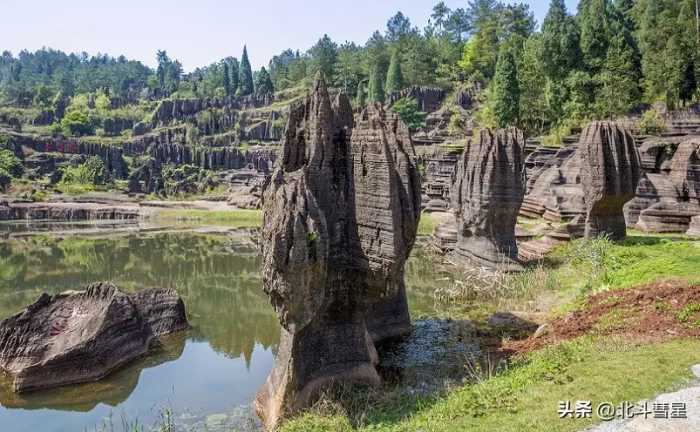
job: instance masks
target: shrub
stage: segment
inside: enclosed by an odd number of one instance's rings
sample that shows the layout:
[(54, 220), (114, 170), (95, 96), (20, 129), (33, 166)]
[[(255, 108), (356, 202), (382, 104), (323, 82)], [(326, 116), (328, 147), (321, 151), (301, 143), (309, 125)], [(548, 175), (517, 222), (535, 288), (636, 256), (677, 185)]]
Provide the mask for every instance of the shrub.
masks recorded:
[(67, 113), (61, 121), (61, 127), (64, 133), (75, 136), (90, 135), (94, 132), (94, 128), (90, 120), (88, 112), (85, 110), (79, 109), (81, 110), (74, 110)]
[(650, 135), (656, 135), (661, 133), (665, 131), (667, 127), (666, 122), (662, 114), (657, 110), (657, 109), (653, 108), (644, 112), (639, 122), (639, 128), (641, 134)]
[(391, 110), (397, 113), (404, 123), (408, 126), (409, 130), (414, 131), (425, 126), (425, 121), (426, 113), (419, 111), (417, 102), (412, 98), (401, 98), (392, 105)]
[(108, 180), (109, 176), (104, 163), (98, 156), (91, 156), (83, 163), (74, 167), (67, 167), (63, 169), (63, 174), (62, 183), (67, 184), (96, 185), (104, 185)]
[(21, 161), (12, 151), (5, 149), (0, 150), (0, 170), (2, 170), (11, 177), (17, 178), (22, 176), (24, 168)]

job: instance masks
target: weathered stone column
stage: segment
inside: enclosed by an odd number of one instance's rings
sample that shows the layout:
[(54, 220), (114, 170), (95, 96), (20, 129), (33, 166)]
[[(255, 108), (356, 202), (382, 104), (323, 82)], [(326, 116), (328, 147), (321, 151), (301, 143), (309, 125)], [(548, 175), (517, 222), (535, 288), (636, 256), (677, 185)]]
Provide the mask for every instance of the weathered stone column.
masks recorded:
[(418, 176), (411, 158), (413, 150), (397, 120), (385, 114), (381, 107), (368, 107), (361, 117), (360, 125), (354, 129), (351, 105), (342, 93), (331, 103), (323, 77), (320, 73), (306, 102), (292, 108), (284, 135), (282, 158), (264, 192), (262, 249), (264, 290), (268, 294), (282, 324), (281, 340), (275, 367), (256, 399), (256, 410), (268, 428), (274, 428), (280, 420), (308, 406), (319, 391), (334, 381), (354, 381), (376, 385), (381, 381), (374, 366), (378, 360), (373, 340), (407, 331), (409, 322), (403, 280), (403, 266), (415, 239), (420, 206)]
[(451, 202), (456, 215), (458, 236), (456, 245), (453, 255), (458, 261), (502, 269), (508, 271), (517, 271), (521, 269), (515, 235), (515, 227), (519, 210), (522, 203), (525, 189), (523, 154), (524, 138), (522, 132), (514, 128), (494, 131), (482, 128), (477, 137), (470, 139), (458, 163), (457, 171), (451, 189)]
[(624, 238), (626, 234), (626, 225), (622, 207), (635, 196), (635, 191), (641, 175), (641, 161), (631, 133), (614, 122), (603, 122), (593, 122), (586, 126), (581, 135), (578, 150), (581, 154), (582, 163), (581, 176), (586, 210), (585, 237), (589, 238), (604, 234), (615, 240)]
[(355, 192), (354, 203), (358, 235), (360, 239), (363, 259), (360, 265), (366, 274), (370, 303), (366, 316), (370, 333), (375, 342), (388, 338), (402, 335), (410, 332), (410, 320), (404, 282), (404, 265), (410, 254), (415, 240), (421, 209), (421, 193), (420, 180), (414, 161), (415, 153), (408, 129), (395, 114), (384, 111), (380, 103), (366, 107), (359, 116), (352, 135), (352, 154)]

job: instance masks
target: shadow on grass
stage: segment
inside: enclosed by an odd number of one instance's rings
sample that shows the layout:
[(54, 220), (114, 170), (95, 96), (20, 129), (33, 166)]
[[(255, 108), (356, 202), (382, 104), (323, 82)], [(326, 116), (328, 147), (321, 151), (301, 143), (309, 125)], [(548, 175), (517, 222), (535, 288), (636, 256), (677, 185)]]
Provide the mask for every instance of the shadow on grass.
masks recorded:
[(484, 326), (476, 327), (471, 321), (428, 319), (415, 321), (412, 333), (408, 336), (383, 342), (377, 346), (381, 361), (378, 368), (384, 384), (378, 389), (362, 385), (338, 384), (322, 394), (312, 410), (324, 415), (344, 415), (354, 428), (378, 426), (401, 422), (430, 407), (444, 398), (447, 393), (466, 384), (484, 382), (507, 369), (512, 352), (504, 348), (502, 335), (505, 329), (517, 326), (522, 333), (522, 328), (528, 328), (530, 334), (538, 325), (511, 314), (500, 314), (497, 320), (491, 320)]

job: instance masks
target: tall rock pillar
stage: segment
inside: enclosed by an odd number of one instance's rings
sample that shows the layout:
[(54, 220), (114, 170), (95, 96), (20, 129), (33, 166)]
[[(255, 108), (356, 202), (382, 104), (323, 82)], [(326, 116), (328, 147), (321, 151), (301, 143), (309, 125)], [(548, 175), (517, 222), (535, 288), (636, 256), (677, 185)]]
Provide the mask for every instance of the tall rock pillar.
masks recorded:
[(456, 215), (458, 236), (454, 254), (458, 261), (467, 261), (474, 264), (497, 268), (509, 271), (517, 271), (521, 269), (515, 235), (515, 227), (519, 210), (523, 200), (525, 188), (523, 147), (524, 143), (523, 133), (519, 129), (511, 128), (494, 131), (487, 129), (482, 129), (477, 136), (469, 140), (459, 161), (451, 190), (451, 202)]
[(632, 136), (629, 131), (612, 122), (591, 122), (583, 131), (580, 138), (578, 151), (580, 152), (582, 161), (581, 176), (586, 212), (585, 233), (586, 239), (604, 234), (615, 240), (626, 237), (626, 225), (622, 207), (635, 196), (635, 191), (641, 175), (641, 164), (639, 154)]
[(394, 118), (385, 114), (380, 106), (368, 108), (361, 117), (360, 124), (355, 127), (351, 106), (346, 96), (341, 94), (331, 102), (323, 77), (320, 73), (306, 102), (292, 107), (286, 129), (281, 159), (264, 191), (263, 206), (263, 284), (282, 325), (280, 345), (275, 366), (255, 401), (257, 411), (268, 428), (274, 428), (284, 418), (308, 406), (323, 388), (336, 381), (351, 381), (377, 385), (380, 379), (375, 367), (378, 360), (374, 340), (405, 332), (409, 323), (403, 280), (403, 266), (415, 239), (420, 204), (418, 176), (411, 157), (413, 150)]

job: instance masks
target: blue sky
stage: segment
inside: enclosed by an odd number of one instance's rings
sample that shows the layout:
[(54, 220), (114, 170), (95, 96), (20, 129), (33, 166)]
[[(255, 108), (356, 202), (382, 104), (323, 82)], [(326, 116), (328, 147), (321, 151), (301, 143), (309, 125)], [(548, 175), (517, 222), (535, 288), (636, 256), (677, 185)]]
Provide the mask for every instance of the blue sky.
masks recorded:
[[(186, 71), (209, 64), (227, 56), (239, 57), (245, 42), (252, 62), (255, 68), (265, 65), (272, 56), (287, 48), (307, 50), (325, 32), (338, 43), (347, 40), (364, 43), (375, 29), (384, 31), (387, 19), (400, 10), (416, 25), (423, 27), (427, 22), (433, 6), (438, 0), (207, 0), (126, 0), (110, 1), (88, 0), (1, 0), (2, 20), (0, 27), (0, 51), (9, 50), (16, 54), (22, 49), (36, 50), (44, 46), (71, 52), (105, 53), (126, 56), (153, 65), (156, 49), (166, 49), (170, 56), (181, 60)], [(526, 0), (540, 23), (546, 12), (550, 0)], [(467, 0), (445, 0), (450, 8), (466, 7)], [(566, 0), (570, 12), (574, 12), (578, 0)]]

